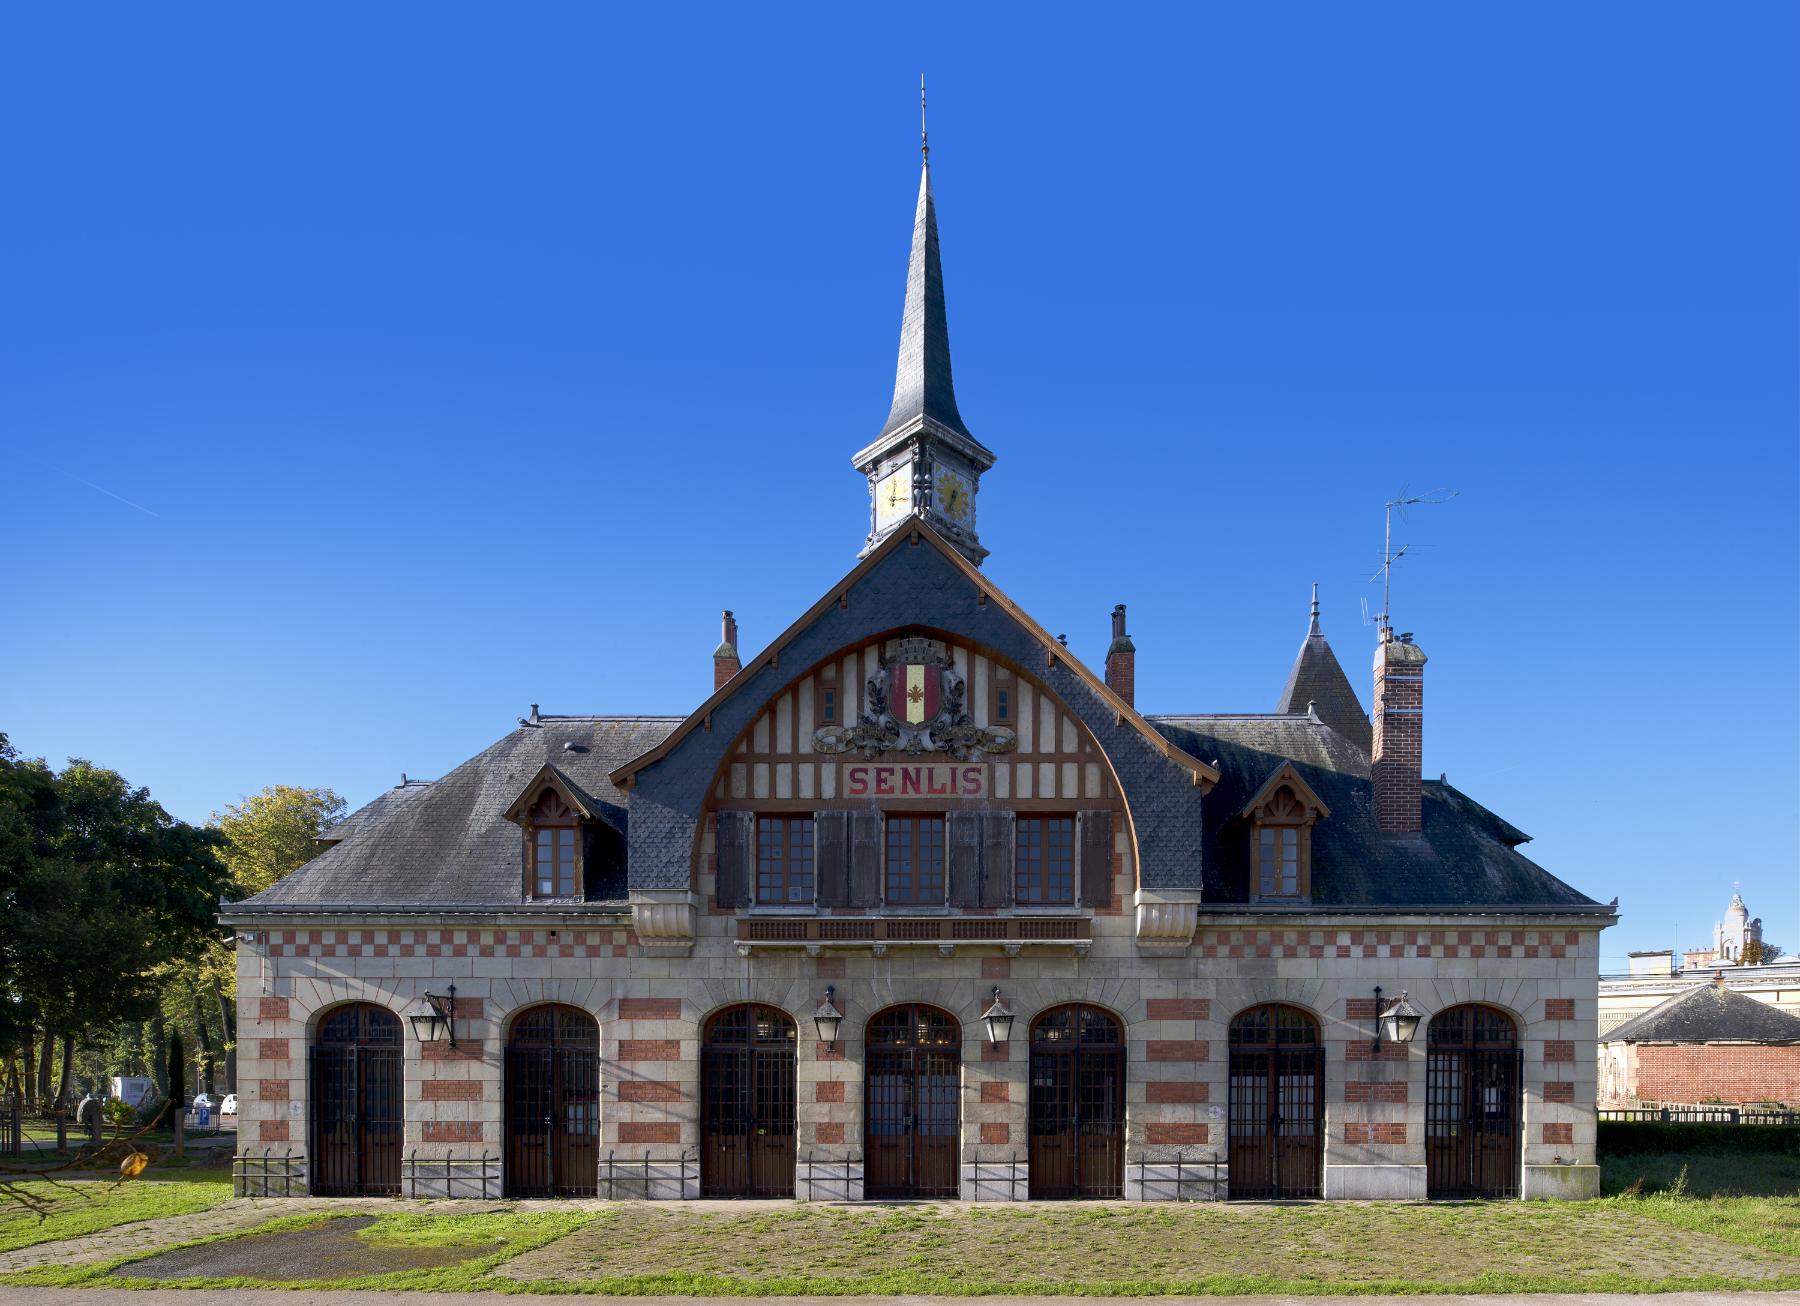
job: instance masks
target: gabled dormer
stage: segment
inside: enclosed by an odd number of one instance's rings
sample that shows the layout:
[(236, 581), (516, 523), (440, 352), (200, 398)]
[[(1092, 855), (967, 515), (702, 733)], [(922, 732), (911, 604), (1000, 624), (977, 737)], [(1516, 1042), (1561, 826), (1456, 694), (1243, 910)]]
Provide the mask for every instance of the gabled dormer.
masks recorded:
[(1314, 825), (1331, 813), (1291, 763), (1284, 763), (1265, 781), (1238, 816), (1247, 823), (1250, 842), (1250, 894), (1252, 901), (1305, 903), (1311, 900), (1311, 832)]
[(522, 895), (526, 901), (577, 900), (586, 896), (586, 871), (591, 827), (602, 819), (577, 787), (552, 764), (544, 764), (503, 815), (520, 826), (522, 834)]

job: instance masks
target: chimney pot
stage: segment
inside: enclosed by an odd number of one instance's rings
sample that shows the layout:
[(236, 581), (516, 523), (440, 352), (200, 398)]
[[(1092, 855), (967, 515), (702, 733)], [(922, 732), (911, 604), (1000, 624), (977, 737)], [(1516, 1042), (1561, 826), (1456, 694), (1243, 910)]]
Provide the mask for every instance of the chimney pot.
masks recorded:
[(721, 622), (721, 642), (713, 653), (714, 686), (715, 692), (726, 684), (740, 671), (742, 666), (738, 651), (738, 629), (733, 610), (723, 610)]
[(1112, 610), (1112, 639), (1105, 658), (1105, 682), (1129, 706), (1135, 707), (1135, 647), (1127, 632), (1125, 603), (1117, 603)]

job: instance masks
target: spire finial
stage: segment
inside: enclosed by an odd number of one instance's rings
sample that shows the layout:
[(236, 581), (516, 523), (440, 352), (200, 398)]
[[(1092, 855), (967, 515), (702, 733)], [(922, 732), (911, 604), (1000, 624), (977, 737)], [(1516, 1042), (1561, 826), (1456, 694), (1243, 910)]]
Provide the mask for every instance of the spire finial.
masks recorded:
[(1314, 581), (1312, 585), (1312, 591), (1310, 615), (1310, 634), (1320, 634), (1320, 611), (1318, 582)]
[(920, 87), (921, 121), (921, 150), (922, 160), (928, 165), (929, 153), (926, 113), (926, 88), (925, 75), (921, 72)]

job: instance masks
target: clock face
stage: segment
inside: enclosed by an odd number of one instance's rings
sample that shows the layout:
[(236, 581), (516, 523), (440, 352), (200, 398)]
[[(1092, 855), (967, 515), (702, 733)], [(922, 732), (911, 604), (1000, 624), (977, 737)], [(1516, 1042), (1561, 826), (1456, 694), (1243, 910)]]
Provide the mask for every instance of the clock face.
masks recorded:
[(973, 509), (973, 497), (968, 483), (957, 473), (946, 470), (940, 472), (937, 477), (938, 505), (945, 517), (965, 526), (971, 520)]
[(909, 462), (902, 465), (877, 482), (875, 489), (875, 514), (878, 527), (884, 527), (905, 517), (912, 510), (912, 466)]

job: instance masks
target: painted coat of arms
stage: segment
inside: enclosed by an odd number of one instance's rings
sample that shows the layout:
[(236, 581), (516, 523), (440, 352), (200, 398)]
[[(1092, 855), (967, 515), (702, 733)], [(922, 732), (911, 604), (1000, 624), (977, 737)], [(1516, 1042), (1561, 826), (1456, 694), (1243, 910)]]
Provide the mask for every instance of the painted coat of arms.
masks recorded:
[(894, 749), (915, 756), (935, 751), (962, 758), (1009, 752), (1017, 746), (1017, 735), (1009, 729), (977, 727), (964, 708), (965, 686), (944, 643), (917, 637), (891, 640), (881, 651), (878, 673), (866, 682), (866, 709), (854, 725), (824, 727), (814, 733), (814, 748), (825, 753), (859, 752), (868, 759)]

